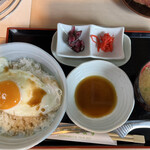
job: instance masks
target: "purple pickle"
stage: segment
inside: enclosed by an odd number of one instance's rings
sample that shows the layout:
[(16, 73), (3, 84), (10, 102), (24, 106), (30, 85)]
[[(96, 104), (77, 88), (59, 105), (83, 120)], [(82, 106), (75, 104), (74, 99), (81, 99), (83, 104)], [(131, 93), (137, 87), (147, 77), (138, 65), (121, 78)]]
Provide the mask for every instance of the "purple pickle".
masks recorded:
[(85, 47), (85, 45), (82, 39), (81, 41), (79, 38), (81, 36), (82, 32), (83, 31), (77, 31), (76, 32), (75, 27), (74, 25), (70, 31), (69, 30), (68, 37), (68, 44), (71, 48), (72, 50), (78, 53), (79, 52), (83, 51)]

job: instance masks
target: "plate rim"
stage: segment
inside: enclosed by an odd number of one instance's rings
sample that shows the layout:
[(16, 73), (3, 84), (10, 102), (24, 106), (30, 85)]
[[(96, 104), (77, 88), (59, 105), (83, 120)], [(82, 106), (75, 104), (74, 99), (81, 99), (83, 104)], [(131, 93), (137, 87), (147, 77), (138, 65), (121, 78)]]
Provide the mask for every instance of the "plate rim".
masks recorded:
[[(68, 107), (69, 105), (69, 101), (71, 101), (71, 97), (69, 100), (69, 90), (68, 93), (68, 98), (67, 103), (68, 103), (66, 112), (69, 117), (74, 123), (75, 124), (80, 127), (86, 130), (93, 132), (100, 133), (104, 133), (112, 131), (116, 129), (126, 122), (129, 118), (131, 114), (133, 111), (135, 105), (135, 101), (134, 96), (133, 86), (128, 76), (123, 70), (112, 63), (104, 60), (91, 60), (93, 61), (89, 61), (81, 64), (76, 68), (74, 69), (68, 74), (67, 79), (67, 87), (69, 83), (69, 81), (68, 81), (72, 73), (73, 73), (80, 68), (84, 68), (85, 65), (89, 65), (91, 63), (104, 63), (109, 66), (111, 65), (114, 69), (115, 68), (122, 73), (129, 82), (129, 87), (132, 88), (132, 92), (130, 93), (132, 93), (131, 98), (132, 96), (132, 100), (130, 104), (133, 104), (131, 105), (130, 106), (130, 112), (129, 109), (126, 113), (126, 117), (124, 116), (122, 120), (116, 127), (112, 127), (111, 129), (106, 129), (102, 131), (100, 130), (96, 130), (98, 129), (93, 130), (90, 128), (83, 126), (82, 126), (84, 123), (81, 125), (79, 120), (78, 122), (75, 118), (74, 120), (74, 117), (68, 112), (70, 112)], [(107, 115), (106, 118), (107, 120), (107, 117), (110, 115)]]
[[(148, 16), (141, 13), (136, 10), (127, 3), (126, 0), (122, 0), (122, 1), (125, 5), (126, 6), (133, 12), (136, 13), (136, 14), (146, 18), (150, 19), (150, 15)], [(139, 5), (141, 5), (140, 3)], [(145, 5), (145, 7), (146, 7), (146, 6)], [(149, 9), (150, 9), (150, 8), (149, 7)]]
[[(53, 36), (52, 38), (51, 45), (51, 51), (52, 53), (55, 58), (56, 59), (61, 63), (69, 66), (76, 67), (81, 64), (79, 63), (78, 64), (76, 63), (72, 63), (72, 64), (65, 62), (68, 61), (69, 59), (73, 59), (71, 60), (76, 61), (75, 59), (77, 58), (69, 58), (61, 57), (56, 54), (56, 47), (55, 49), (57, 42), (56, 43), (57, 37), (57, 31), (56, 31)], [(125, 56), (125, 58), (120, 60), (105, 60), (110, 62), (111, 62), (120, 67), (121, 66), (127, 63), (131, 57), (131, 39), (125, 34), (124, 33), (124, 37), (129, 40), (129, 43), (128, 43), (130, 47), (127, 54), (127, 52), (125, 53), (124, 51)], [(94, 58), (95, 59), (91, 58), (85, 59), (84, 57), (84, 59), (80, 59), (80, 60), (84, 60), (81, 62), (82, 64), (84, 61), (85, 60), (86, 63), (86, 61), (93, 60), (97, 60)], [(103, 60), (105, 59), (97, 59), (99, 60)], [(128, 58), (126, 58), (127, 57), (126, 55), (128, 54)], [(118, 63), (119, 62), (121, 63)]]

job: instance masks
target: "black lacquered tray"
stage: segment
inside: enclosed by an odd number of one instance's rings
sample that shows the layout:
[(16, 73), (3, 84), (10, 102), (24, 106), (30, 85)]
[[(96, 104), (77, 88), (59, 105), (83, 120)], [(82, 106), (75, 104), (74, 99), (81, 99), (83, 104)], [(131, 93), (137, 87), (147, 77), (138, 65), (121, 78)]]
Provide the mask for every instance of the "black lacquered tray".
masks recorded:
[[(146, 31), (126, 31), (125, 34), (129, 36), (131, 40), (131, 44), (132, 52), (130, 60), (124, 65), (119, 68), (123, 69), (126, 72), (130, 79), (133, 85), (134, 85), (135, 80), (141, 68), (146, 62), (150, 60), (150, 32)], [(53, 56), (51, 52), (51, 41), (53, 36), (56, 31), (57, 30), (45, 29), (40, 29), (20, 28), (8, 28), (7, 37), (7, 42), (25, 42), (33, 44), (43, 49)], [(46, 140), (37, 145), (38, 146), (100, 146), (102, 145), (86, 143), (72, 142), (62, 141), (50, 140)], [(150, 112), (148, 112), (144, 111), (142, 107), (137, 103), (136, 98), (135, 99), (135, 107), (129, 119), (132, 120), (137, 120), (141, 119), (142, 120), (146, 119), (150, 119)], [(137, 129), (129, 133), (134, 134), (145, 135), (146, 142), (144, 146), (150, 146), (150, 129)], [(68, 74), (74, 67), (67, 66), (60, 63), (59, 63), (64, 71), (65, 75), (67, 76)], [(117, 142), (119, 146), (142, 146), (144, 145), (133, 143), (121, 142)], [(62, 121), (63, 122), (71, 122), (71, 121), (65, 113), (65, 115)]]

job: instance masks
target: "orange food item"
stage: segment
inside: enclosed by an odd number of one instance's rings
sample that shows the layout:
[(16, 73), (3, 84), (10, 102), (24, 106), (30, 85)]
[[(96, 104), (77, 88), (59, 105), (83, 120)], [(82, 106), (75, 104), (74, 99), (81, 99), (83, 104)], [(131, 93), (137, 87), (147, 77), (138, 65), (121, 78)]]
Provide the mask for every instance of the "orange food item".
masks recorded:
[(13, 107), (18, 104), (21, 98), (21, 94), (20, 93), (19, 88), (16, 84), (15, 82), (8, 80), (4, 81), (1, 81), (0, 84), (0, 109), (8, 109)]
[(113, 50), (113, 45), (114, 37), (109, 35), (109, 33), (105, 33), (107, 34), (103, 34), (105, 35), (100, 37), (102, 42), (101, 43), (101, 50), (105, 52), (112, 52)]
[[(112, 52), (113, 50), (113, 46), (114, 36), (110, 36), (109, 33), (105, 33), (102, 37), (101, 35), (99, 40), (98, 36), (94, 35), (92, 35), (90, 36), (93, 42), (97, 44), (97, 50), (99, 53), (99, 49), (100, 49), (105, 52)], [(95, 39), (97, 40), (94, 40)]]
[[(95, 35), (92, 35), (90, 36), (93, 42), (97, 44), (97, 50), (99, 53), (100, 46), (100, 42), (99, 38)], [(97, 38), (96, 39), (96, 40), (93, 39)]]

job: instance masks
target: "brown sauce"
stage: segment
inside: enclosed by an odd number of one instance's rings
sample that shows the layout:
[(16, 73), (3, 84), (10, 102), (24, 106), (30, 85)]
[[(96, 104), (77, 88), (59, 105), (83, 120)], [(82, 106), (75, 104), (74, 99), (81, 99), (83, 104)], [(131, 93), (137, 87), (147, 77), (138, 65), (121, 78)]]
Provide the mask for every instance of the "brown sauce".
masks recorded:
[(40, 110), (43, 112), (45, 112), (45, 109), (43, 108)]
[(8, 72), (9, 68), (10, 67), (5, 67), (4, 70), (4, 72)]
[(111, 113), (114, 109), (117, 103), (117, 95), (114, 87), (112, 83), (106, 79), (102, 77), (98, 76), (89, 76), (81, 81), (78, 85), (75, 92), (75, 101), (78, 108), (83, 114), (89, 117), (93, 118), (97, 118), (102, 117)]
[(32, 108), (33, 107), (40, 104), (43, 97), (46, 93), (43, 89), (39, 88), (36, 88), (33, 90), (32, 97), (28, 103), (28, 106), (29, 104)]
[(36, 109), (38, 111), (40, 107), (41, 106), (37, 106)]

